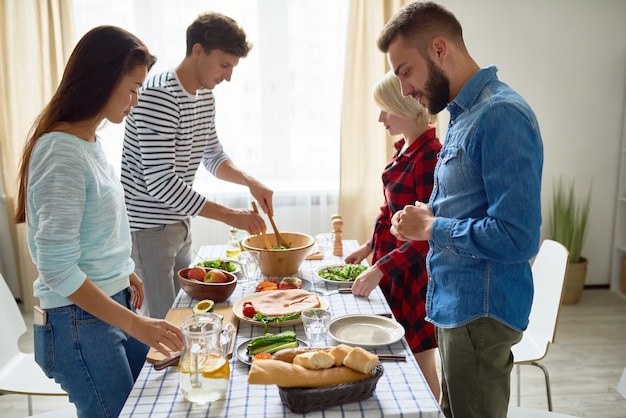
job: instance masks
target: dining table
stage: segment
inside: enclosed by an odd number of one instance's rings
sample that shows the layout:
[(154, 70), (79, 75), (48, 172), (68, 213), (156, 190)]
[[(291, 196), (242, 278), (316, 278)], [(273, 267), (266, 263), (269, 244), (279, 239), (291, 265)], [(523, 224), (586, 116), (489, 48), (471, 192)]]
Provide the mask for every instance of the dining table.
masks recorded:
[[(302, 414), (293, 412), (282, 403), (277, 385), (252, 385), (247, 383), (249, 365), (239, 360), (234, 353), (229, 361), (231, 372), (229, 389), (222, 399), (205, 404), (196, 404), (186, 401), (178, 386), (178, 367), (169, 367), (157, 371), (149, 361), (145, 363), (121, 412), (121, 417), (287, 417), (397, 417), (420, 417), (425, 418), (444, 417), (404, 337), (397, 341), (387, 345), (376, 345), (364, 348), (376, 354), (388, 354), (405, 355), (403, 360), (381, 360), (384, 372), (378, 381), (373, 395), (367, 399)], [(391, 310), (380, 288), (376, 288), (368, 297), (355, 296), (351, 293), (338, 293), (320, 297), (325, 299), (334, 318), (358, 314), (391, 316)], [(342, 256), (333, 255), (330, 259), (305, 259), (296, 274), (313, 291), (329, 291), (339, 287), (322, 279), (315, 272), (322, 266), (344, 263), (343, 258), (358, 247), (357, 240), (342, 240)], [(264, 326), (239, 319), (235, 339), (235, 348), (252, 338), (263, 335)], [(207, 245), (199, 248), (196, 260), (225, 259), (226, 245)], [(228, 300), (215, 306), (232, 306), (237, 300), (255, 292), (255, 287), (238, 286)], [(177, 308), (193, 307), (196, 302), (181, 289), (172, 307)], [(307, 341), (302, 324), (268, 328), (270, 332), (274, 333), (293, 328), (300, 340)], [(325, 343), (331, 347), (340, 343), (328, 335)]]

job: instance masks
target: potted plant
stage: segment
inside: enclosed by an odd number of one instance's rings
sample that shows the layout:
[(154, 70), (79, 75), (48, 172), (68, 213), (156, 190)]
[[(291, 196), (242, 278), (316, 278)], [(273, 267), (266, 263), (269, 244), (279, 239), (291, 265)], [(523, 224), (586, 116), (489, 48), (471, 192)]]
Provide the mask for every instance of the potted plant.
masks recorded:
[(550, 238), (564, 245), (569, 250), (569, 263), (566, 274), (562, 302), (566, 304), (574, 304), (579, 301), (585, 282), (587, 267), (587, 260), (580, 255), (587, 234), (591, 197), (591, 186), (586, 197), (578, 198), (575, 193), (573, 181), (566, 185), (560, 178), (553, 190), (553, 197), (552, 208), (549, 218), (549, 230)]

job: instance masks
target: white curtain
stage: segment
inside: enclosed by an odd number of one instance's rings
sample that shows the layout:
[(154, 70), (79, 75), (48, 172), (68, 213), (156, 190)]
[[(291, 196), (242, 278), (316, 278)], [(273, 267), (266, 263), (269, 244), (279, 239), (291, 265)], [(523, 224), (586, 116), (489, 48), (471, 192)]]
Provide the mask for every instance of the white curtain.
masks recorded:
[[(30, 128), (35, 118), (49, 99), (56, 88), (73, 44), (70, 0), (2, 0), (0, 4), (0, 49), (2, 56), (0, 63), (0, 168), (4, 194), (0, 202), (3, 206), (0, 215), (7, 215), (3, 222), (8, 230), (1, 229), (3, 274), (15, 295), (21, 298), (26, 308), (30, 309), (36, 303), (32, 293), (32, 284), (37, 274), (26, 247), (24, 223), (16, 226), (13, 222), (15, 201), (17, 193), (17, 172), (23, 146)], [(19, 289), (14, 285), (18, 280), (20, 284)]]
[[(145, 42), (158, 59), (151, 73), (176, 67), (185, 55), (185, 29), (200, 13), (210, 10), (225, 14), (236, 20), (244, 29), (253, 48), (234, 70), (231, 82), (223, 82), (215, 88), (217, 131), (224, 148), (236, 165), (274, 189), (275, 222), (280, 230), (315, 234), (331, 230), (330, 217), (338, 211), (341, 102), (348, 0), (240, 0), (229, 2), (210, 0), (190, 0), (183, 2), (172, 2), (168, 0), (73, 0), (77, 38), (93, 26), (104, 23), (119, 25), (133, 32)], [(215, 179), (201, 167), (196, 177), (194, 187), (210, 199), (229, 207), (250, 207), (250, 197), (247, 188)], [(191, 222), (195, 249), (202, 245), (225, 243), (228, 237), (228, 225), (198, 217)], [(111, 163), (119, 170), (123, 125), (108, 124), (99, 132)]]
[(381, 173), (393, 153), (392, 141), (378, 122), (379, 110), (372, 99), (372, 87), (389, 69), (385, 55), (378, 50), (376, 43), (378, 36), (385, 24), (397, 10), (409, 1), (403, 0), (351, 0), (350, 3), (343, 98), (341, 137), (341, 177), (339, 209), (344, 218), (344, 237), (358, 240), (361, 244), (370, 237), (376, 216), (384, 200), (382, 188)]

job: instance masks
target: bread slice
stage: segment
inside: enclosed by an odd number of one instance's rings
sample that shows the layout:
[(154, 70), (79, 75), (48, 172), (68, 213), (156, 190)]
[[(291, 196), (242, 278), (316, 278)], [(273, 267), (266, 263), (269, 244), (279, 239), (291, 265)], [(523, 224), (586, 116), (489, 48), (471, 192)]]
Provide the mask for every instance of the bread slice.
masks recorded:
[(343, 360), (343, 365), (361, 373), (370, 373), (375, 368), (379, 361), (378, 356), (366, 350), (361, 347), (353, 347)]
[(349, 346), (344, 344), (339, 344), (331, 349), (329, 353), (330, 354), (334, 357), (335, 361), (334, 365), (338, 367), (342, 365), (345, 358), (352, 349), (353, 348)]
[(335, 358), (330, 354), (326, 351), (319, 350), (304, 353), (296, 355), (293, 360), (293, 364), (299, 365), (308, 369), (314, 370), (326, 369), (335, 366)]

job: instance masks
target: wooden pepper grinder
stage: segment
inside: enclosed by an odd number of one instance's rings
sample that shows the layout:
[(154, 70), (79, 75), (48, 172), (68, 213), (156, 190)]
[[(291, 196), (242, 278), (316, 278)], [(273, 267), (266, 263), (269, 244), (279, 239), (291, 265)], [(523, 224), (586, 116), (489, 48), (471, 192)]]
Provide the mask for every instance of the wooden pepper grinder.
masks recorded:
[(342, 236), (343, 222), (342, 216), (338, 214), (331, 215), (331, 220), (332, 230), (335, 236), (333, 255), (338, 256), (343, 256)]

